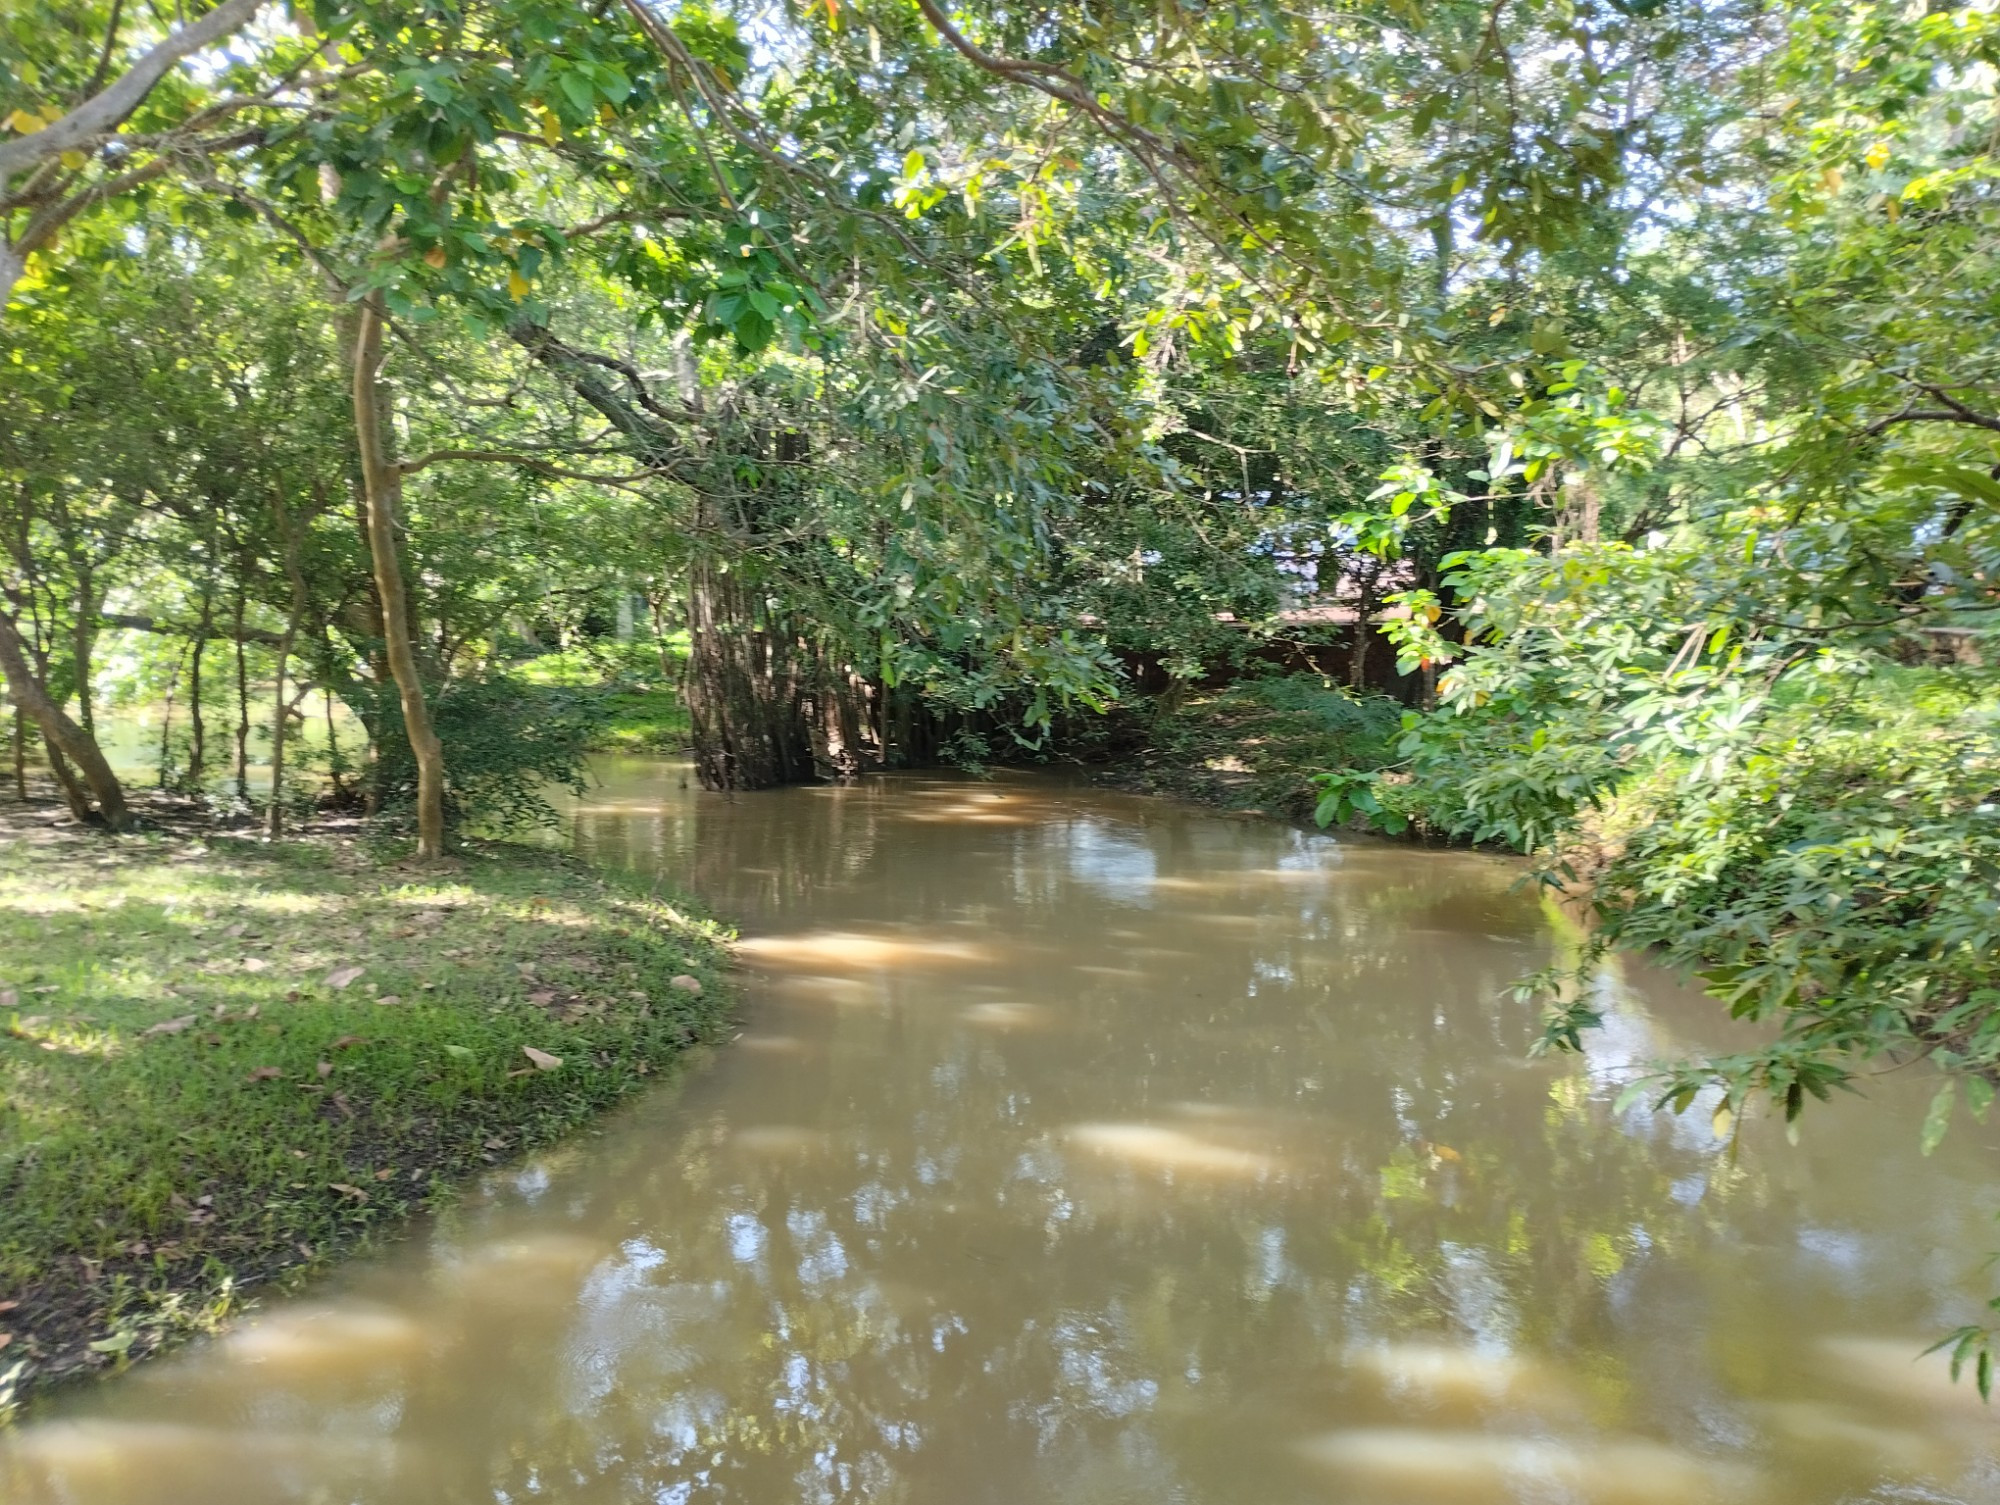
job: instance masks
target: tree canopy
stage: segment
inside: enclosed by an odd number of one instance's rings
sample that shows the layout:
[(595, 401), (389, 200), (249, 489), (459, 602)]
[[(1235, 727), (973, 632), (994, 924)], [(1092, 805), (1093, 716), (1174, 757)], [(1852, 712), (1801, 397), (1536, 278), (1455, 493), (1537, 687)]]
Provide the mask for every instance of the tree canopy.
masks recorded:
[[(689, 634), (685, 689), (702, 777), (723, 787), (843, 775), (969, 746), (1043, 746), (1060, 720), (1135, 700), (1132, 655), (1151, 654), (1170, 686), (1197, 679), (1303, 601), (1341, 604), (1358, 686), (1379, 624), (1414, 701), (1393, 758), (1326, 772), (1323, 815), (1512, 845), (1595, 910), (1594, 947), (1653, 945), (1773, 1033), (1766, 1049), (1677, 1068), (1655, 1090), (1677, 1104), (1719, 1081), (1729, 1116), (1766, 1097), (1786, 1115), (1885, 1060), (1922, 1056), (1944, 1069), (1927, 1143), (1961, 1105), (1984, 1112), (2000, 1065), (1993, 651), (2000, 523), (1994, 92), (2000, 23), (1981, 7), (1610, 0), (950, 6), (935, 0), (570, 5), (547, 0), (237, 0), (183, 14), (90, 0), (0, 18), (0, 270), (4, 270), (0, 667), (78, 815), (120, 824), (123, 793), (93, 733), (93, 686), (106, 633), (179, 643), (167, 680), (193, 675), (189, 785), (202, 783), (204, 664), (234, 662), (240, 796), (254, 681), (272, 686), (274, 763), (305, 691), (344, 701), (372, 747), (366, 799), (414, 802), (427, 854), (484, 789), (517, 810), (535, 778), (576, 776), (576, 740), (553, 700), (481, 742), (514, 648), (643, 606)], [(1575, 974), (1543, 977), (1557, 1046), (1595, 1022)]]

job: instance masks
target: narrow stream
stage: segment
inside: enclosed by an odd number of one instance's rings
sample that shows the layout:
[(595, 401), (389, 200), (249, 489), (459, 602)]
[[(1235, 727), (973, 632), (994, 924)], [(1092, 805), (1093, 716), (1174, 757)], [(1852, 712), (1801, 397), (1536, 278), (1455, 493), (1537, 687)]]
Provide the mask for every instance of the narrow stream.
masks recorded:
[(667, 875), (744, 924), (742, 1034), (588, 1138), (495, 1176), (451, 1215), (226, 1337), (48, 1406), (0, 1442), (0, 1498), (8, 1505), (213, 1505), (218, 1502), (1047, 1505), (1427, 1505), (1431, 1502), (2000, 1501), (1995, 1421), (1920, 1350), (1988, 1293), (1980, 1260), (2000, 1243), (1994, 1129), (1959, 1127), (1930, 1160), (1915, 1154), (1924, 1083), (1900, 1081), (1810, 1115), (1799, 1147), (1755, 1122), (1732, 1161), (1701, 1104), (1679, 1119), (1611, 1108), (1633, 1062), (1726, 1038), (1716, 1008), (1631, 962), (1601, 985), (1610, 1020), (1583, 1061), (1529, 1059), (1535, 1013), (1506, 992), (1558, 944), (1508, 860), (1318, 837), (1036, 777), (904, 778), (725, 799), (688, 791), (679, 765), (625, 759), (573, 814), (578, 847), (604, 863)]

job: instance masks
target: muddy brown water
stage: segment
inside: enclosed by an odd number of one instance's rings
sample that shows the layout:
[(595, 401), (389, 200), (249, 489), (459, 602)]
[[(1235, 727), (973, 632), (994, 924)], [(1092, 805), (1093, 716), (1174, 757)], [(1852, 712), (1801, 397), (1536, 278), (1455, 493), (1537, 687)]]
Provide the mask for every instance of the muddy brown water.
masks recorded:
[(627, 759), (572, 813), (577, 846), (604, 863), (669, 875), (744, 924), (741, 1034), (571, 1146), (497, 1173), (449, 1216), (217, 1340), (44, 1406), (0, 1442), (0, 1497), (9, 1505), (534, 1502), (1186, 1505), (2000, 1501), (1993, 1418), (1918, 1351), (1988, 1295), (1979, 1261), (1996, 1246), (1995, 1132), (1959, 1128), (1928, 1161), (1914, 1152), (1924, 1084), (1897, 1080), (1811, 1115), (1799, 1147), (1752, 1123), (1735, 1158), (1714, 1140), (1706, 1103), (1679, 1119), (1611, 1106), (1634, 1062), (1727, 1038), (1716, 1008), (1630, 961), (1600, 983), (1609, 1022), (1583, 1060), (1530, 1060), (1534, 1015), (1506, 987), (1560, 944), (1508, 860), (1325, 838), (1036, 777), (904, 778), (725, 799), (688, 791), (678, 766)]

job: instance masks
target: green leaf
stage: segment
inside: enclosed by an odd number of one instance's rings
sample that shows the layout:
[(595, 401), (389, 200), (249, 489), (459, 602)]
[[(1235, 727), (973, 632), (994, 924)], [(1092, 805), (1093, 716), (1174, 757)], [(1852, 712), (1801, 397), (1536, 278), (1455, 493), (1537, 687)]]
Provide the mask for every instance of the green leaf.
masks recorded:
[(597, 94), (592, 82), (582, 71), (572, 68), (558, 76), (558, 85), (581, 116), (587, 116), (594, 112)]

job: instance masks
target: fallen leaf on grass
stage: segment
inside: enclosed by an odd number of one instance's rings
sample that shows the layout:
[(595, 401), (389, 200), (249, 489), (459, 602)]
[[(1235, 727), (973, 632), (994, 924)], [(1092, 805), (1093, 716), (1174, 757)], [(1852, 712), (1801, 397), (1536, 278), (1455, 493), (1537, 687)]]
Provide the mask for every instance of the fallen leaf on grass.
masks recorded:
[(12, 1008), (18, 1006), (18, 990), (11, 989), (0, 989), (0, 1008)]
[(365, 1043), (365, 1038), (354, 1034), (348, 1034), (340, 1037), (331, 1043), (329, 1049), (338, 1050)]
[(191, 1014), (159, 1022), (142, 1032), (141, 1038), (159, 1035), (170, 1035), (184, 1031), (194, 1023), (196, 1016)]
[(248, 1075), (246, 1080), (252, 1082), (279, 1079), (282, 1075), (281, 1070), (274, 1066), (261, 1066), (253, 1069)]
[(14, 1335), (11, 1333), (0, 1333), (0, 1349), (3, 1349), (13, 1342)]
[(235, 937), (241, 937), (247, 929), (247, 924), (243, 922), (238, 922), (226, 927), (223, 932), (226, 936)]
[(533, 1047), (523, 1045), (523, 1052), (538, 1070), (552, 1070), (561, 1067), (563, 1063), (562, 1058), (537, 1049)]
[(557, 996), (555, 990), (544, 989), (531, 992), (528, 996), (528, 1002), (536, 1006), (545, 1006), (554, 1000)]
[(360, 966), (349, 966), (336, 969), (328, 974), (323, 980), (324, 986), (334, 990), (344, 989), (361, 977), (365, 969)]
[(391, 994), (385, 994), (375, 999), (376, 1005), (389, 1006), (401, 1004), (402, 1000), (399, 995)]
[(241, 964), (244, 971), (253, 973), (265, 970), (271, 965), (266, 959), (254, 958), (244, 958)]
[(360, 1204), (366, 1204), (369, 1200), (368, 1194), (358, 1187), (343, 1183), (329, 1183), (330, 1189), (344, 1195), (353, 1197)]
[(317, 1075), (323, 1080), (331, 1075), (334, 1068), (331, 1062), (323, 1060), (317, 1063), (316, 1070)]
[(0, 1300), (0, 1313), (5, 1313), (17, 1309), (20, 1305), (19, 1300)]
[(396, 1173), (395, 1167), (390, 1167), (379, 1170), (374, 1174), (377, 1181), (386, 1181), (394, 1177)]
[(496, 1136), (487, 1138), (483, 1143), (485, 1148), (496, 1150), (508, 1148), (509, 1143), (507, 1139)]
[(669, 987), (698, 996), (702, 995), (703, 987), (699, 980), (689, 975), (683, 974), (672, 977), (669, 981)]

